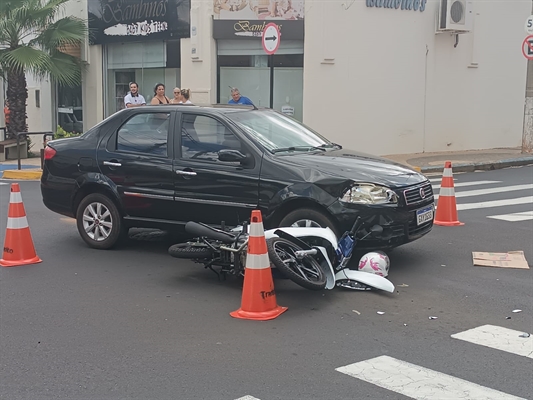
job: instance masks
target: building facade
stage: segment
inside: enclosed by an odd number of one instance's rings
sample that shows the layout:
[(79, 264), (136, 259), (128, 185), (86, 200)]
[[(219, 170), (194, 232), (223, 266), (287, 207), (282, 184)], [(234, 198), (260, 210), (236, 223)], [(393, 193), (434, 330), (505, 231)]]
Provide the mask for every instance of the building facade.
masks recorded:
[[(285, 112), (345, 147), (379, 155), (390, 154), (521, 146), (522, 142), (527, 61), (520, 48), (525, 37), (524, 24), (531, 11), (530, 2), (448, 0), (443, 8), (442, 0), (367, 0), (363, 1), (257, 0), (71, 0), (68, 13), (89, 19), (96, 36), (80, 51), (86, 64), (81, 89), (75, 94), (61, 96), (55, 91), (54, 121), (61, 121), (60, 109), (68, 114), (81, 110), (81, 115), (70, 120), (87, 129), (122, 107), (128, 83), (135, 80), (149, 103), (155, 83), (164, 83), (170, 98), (174, 86), (190, 88), (193, 103), (228, 103), (231, 87), (236, 87), (256, 104)], [(277, 24), (281, 34), (279, 48), (272, 57), (263, 52), (261, 30), (270, 21)]]

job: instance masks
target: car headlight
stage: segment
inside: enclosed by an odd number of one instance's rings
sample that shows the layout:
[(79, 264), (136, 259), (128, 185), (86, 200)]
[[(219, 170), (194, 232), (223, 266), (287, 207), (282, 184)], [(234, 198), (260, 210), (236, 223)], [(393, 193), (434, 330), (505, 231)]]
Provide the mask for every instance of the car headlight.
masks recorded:
[(397, 204), (398, 200), (397, 194), (389, 188), (382, 186), (366, 183), (362, 184), (355, 184), (343, 194), (340, 200), (347, 203), (364, 204)]

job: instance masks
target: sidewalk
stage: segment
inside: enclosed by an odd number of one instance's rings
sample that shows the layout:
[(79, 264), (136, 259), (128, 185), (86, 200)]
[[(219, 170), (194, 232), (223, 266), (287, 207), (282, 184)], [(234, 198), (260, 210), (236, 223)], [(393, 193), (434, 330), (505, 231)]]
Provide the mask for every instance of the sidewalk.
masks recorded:
[(31, 157), (33, 158), (21, 159), (21, 170), (18, 170), (18, 160), (8, 160), (0, 162), (0, 177), (4, 179), (23, 180), (40, 180), (42, 174), (41, 165), (41, 161), (40, 157)]
[[(521, 153), (520, 148), (495, 148), (497, 149), (463, 151), (403, 154), (386, 155), (382, 157), (408, 166), (425, 174), (440, 173), (443, 171), (445, 161), (452, 161), (453, 172), (471, 172), (477, 170), (490, 170), (499, 169), (516, 166), (533, 165), (533, 154)], [(21, 170), (17, 170), (17, 160), (12, 160), (0, 162), (0, 174), (3, 179), (28, 180), (36, 180), (40, 179), (42, 172), (40, 168), (40, 157), (35, 158), (30, 158), (21, 160)]]
[(533, 153), (521, 153), (521, 148), (496, 148), (494, 149), (447, 152), (437, 152), (387, 155), (382, 157), (387, 158), (399, 163), (407, 165), (425, 174), (436, 173), (442, 173), (445, 161), (452, 161), (453, 172), (471, 172), (477, 170), (490, 170), (506, 168), (516, 166), (533, 165)]

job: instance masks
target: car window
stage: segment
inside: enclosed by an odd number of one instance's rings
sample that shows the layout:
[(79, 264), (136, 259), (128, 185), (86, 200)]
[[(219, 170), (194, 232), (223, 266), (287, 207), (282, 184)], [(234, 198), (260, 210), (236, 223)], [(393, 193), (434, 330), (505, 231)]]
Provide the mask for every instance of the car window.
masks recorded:
[(118, 132), (116, 148), (119, 151), (142, 153), (167, 157), (167, 145), (170, 113), (153, 113), (142, 113), (134, 116), (121, 126)]
[(195, 158), (216, 161), (218, 160), (218, 151), (225, 149), (241, 150), (241, 145), (240, 141), (225, 125), (213, 118), (208, 116), (191, 114), (184, 114), (182, 118), (181, 145), (183, 158)]

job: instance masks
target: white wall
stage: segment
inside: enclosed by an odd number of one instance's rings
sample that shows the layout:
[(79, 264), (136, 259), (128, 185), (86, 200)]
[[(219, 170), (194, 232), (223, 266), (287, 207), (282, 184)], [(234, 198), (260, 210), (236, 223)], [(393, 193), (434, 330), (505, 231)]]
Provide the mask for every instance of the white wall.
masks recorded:
[[(408, 10), (367, 7), (365, 1), (347, 1), (341, 2), (306, 2), (304, 80), (304, 122), (335, 141), (342, 143), (347, 147), (377, 154), (408, 153), (427, 151), (460, 150), (520, 146), (522, 134), (526, 65), (520, 46), (525, 36), (524, 23), (531, 10), (531, 2), (474, 0), (474, 31), (459, 36), (459, 45), (454, 49), (455, 38), (449, 34), (435, 35), (435, 17), (440, 2), (428, 0), (425, 12)], [(473, 63), (478, 62), (477, 68), (471, 68)]]
[[(52, 118), (55, 107), (53, 102), (52, 87), (48, 78), (40, 79), (35, 77), (27, 72), (26, 76), (28, 95), (27, 102), (27, 118), (28, 132), (55, 132), (52, 126), (53, 122)], [(41, 135), (29, 135), (32, 143), (31, 151), (37, 153), (43, 146), (43, 139)], [(38, 90), (40, 91), (40, 107), (37, 107), (35, 92)]]
[(103, 82), (103, 70), (102, 49), (102, 45), (93, 45), (88, 47), (88, 63), (86, 69), (82, 72), (83, 119), (84, 131), (86, 131), (104, 119), (104, 107), (103, 103), (105, 94)]
[[(216, 102), (216, 43), (212, 36), (212, 23), (213, 5), (212, 1), (198, 0), (191, 0), (191, 30), (195, 25), (197, 34), (195, 37), (191, 31), (191, 38), (181, 39), (181, 88), (189, 88), (191, 91), (191, 102), (199, 104), (208, 104)], [(195, 56), (199, 58), (192, 58), (192, 54), (191, 50), (194, 46), (197, 51)]]

